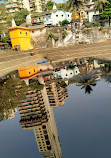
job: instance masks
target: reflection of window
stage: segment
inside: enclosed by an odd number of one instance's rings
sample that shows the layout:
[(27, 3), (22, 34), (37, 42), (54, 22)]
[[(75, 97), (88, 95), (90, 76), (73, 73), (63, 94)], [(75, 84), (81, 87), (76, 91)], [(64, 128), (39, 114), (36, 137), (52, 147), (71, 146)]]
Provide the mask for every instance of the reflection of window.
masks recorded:
[(44, 129), (47, 127), (44, 125), (41, 127)]

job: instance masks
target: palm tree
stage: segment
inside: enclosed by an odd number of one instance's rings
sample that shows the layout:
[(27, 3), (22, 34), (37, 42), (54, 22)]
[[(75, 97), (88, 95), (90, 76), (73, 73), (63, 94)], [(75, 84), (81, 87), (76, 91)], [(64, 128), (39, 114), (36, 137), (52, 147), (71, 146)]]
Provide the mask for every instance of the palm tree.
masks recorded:
[(94, 4), (95, 2), (95, 7), (98, 11), (99, 10), (100, 13), (102, 13), (105, 5), (109, 3), (107, 0), (95, 0)]
[(91, 92), (92, 90), (93, 92), (92, 86), (96, 86), (96, 76), (95, 78), (94, 74), (85, 73), (85, 74), (79, 76), (78, 81), (78, 82), (77, 86), (81, 86), (81, 89), (84, 89), (85, 87), (85, 93), (90, 94)]
[(68, 6), (71, 10), (71, 7), (73, 9), (77, 9), (77, 11), (80, 7), (81, 5), (82, 7), (82, 0), (68, 0)]

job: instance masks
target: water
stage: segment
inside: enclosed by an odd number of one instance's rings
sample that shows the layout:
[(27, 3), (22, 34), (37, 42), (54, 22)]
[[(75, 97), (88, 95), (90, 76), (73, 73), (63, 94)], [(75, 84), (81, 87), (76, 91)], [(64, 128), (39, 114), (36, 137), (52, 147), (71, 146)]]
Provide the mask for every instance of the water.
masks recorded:
[[(66, 71), (64, 65), (68, 63), (64, 63), (56, 66), (56, 72), (52, 75), (50, 74), (51, 77), (46, 77), (48, 76), (43, 77), (47, 86), (42, 90), (37, 92), (36, 101), (40, 101), (36, 108), (34, 102), (29, 106), (33, 111), (34, 107), (36, 110), (32, 112), (29, 108), (23, 112), (24, 105), (19, 104), (19, 108), (15, 112), (11, 111), (9, 116), (0, 122), (0, 152), (1, 158), (4, 158), (35, 157), (39, 158), (44, 157), (48, 157), (61, 158), (61, 154), (63, 158), (90, 158), (111, 158), (111, 152), (110, 148), (111, 144), (111, 106), (111, 98), (110, 93), (111, 89), (110, 76), (110, 64), (104, 64), (104, 62), (94, 65), (94, 61), (90, 60), (89, 68), (86, 63), (84, 67), (84, 61), (80, 61), (75, 67), (75, 63), (71, 64), (76, 68), (76, 71), (78, 66), (77, 76), (74, 73), (74, 69), (70, 67), (70, 72)], [(64, 81), (67, 83), (68, 79), (70, 84), (66, 87), (65, 87), (63, 82), (61, 86), (65, 88), (61, 88), (59, 82)], [(52, 89), (53, 95), (48, 95)], [(52, 96), (56, 98), (52, 100)], [(91, 69), (91, 64), (94, 66)], [(53, 78), (55, 75), (56, 79)], [(62, 75), (59, 74), (62, 72)]]

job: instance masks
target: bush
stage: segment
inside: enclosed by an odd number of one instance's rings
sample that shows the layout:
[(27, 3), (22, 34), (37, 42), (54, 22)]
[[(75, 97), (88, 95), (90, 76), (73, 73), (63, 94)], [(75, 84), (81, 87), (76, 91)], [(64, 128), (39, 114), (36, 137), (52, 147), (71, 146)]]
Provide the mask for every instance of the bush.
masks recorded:
[(85, 26), (88, 28), (98, 26), (100, 26), (100, 23), (96, 21), (92, 23), (85, 23)]
[(66, 26), (70, 23), (69, 22), (68, 20), (62, 20), (64, 21), (59, 21), (60, 26)]
[(67, 85), (63, 80), (60, 84), (60, 87), (64, 88), (68, 86)]
[(65, 31), (62, 32), (62, 36), (63, 40), (67, 35), (67, 32)]
[(59, 20), (59, 25), (62, 26), (62, 22), (60, 21)]
[(60, 40), (59, 39), (59, 36), (56, 35), (52, 38), (56, 41)]
[(48, 39), (50, 39), (54, 38), (54, 34), (53, 33), (49, 33), (48, 35)]
[(100, 26), (100, 23), (96, 21), (93, 23), (94, 28), (96, 26)]
[(100, 31), (103, 30), (104, 27), (102, 25), (99, 29)]

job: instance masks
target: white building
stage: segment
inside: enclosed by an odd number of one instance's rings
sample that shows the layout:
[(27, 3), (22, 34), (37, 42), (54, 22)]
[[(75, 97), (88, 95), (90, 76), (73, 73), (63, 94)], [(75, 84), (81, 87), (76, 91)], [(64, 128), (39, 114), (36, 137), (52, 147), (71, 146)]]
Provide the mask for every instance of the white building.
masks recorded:
[(66, 66), (64, 69), (60, 69), (59, 71), (54, 72), (54, 74), (55, 78), (59, 79), (60, 78), (64, 79), (68, 79), (72, 78), (80, 73), (79, 68), (77, 66), (73, 69), (69, 69), (67, 70)]
[(44, 20), (45, 21), (44, 24), (49, 25), (47, 24), (54, 25), (59, 25), (59, 21), (68, 20), (70, 23), (72, 18), (72, 14), (73, 13), (62, 10), (53, 10), (53, 11), (46, 14), (45, 13)]
[(84, 0), (84, 5), (83, 3), (84, 7), (84, 10), (87, 11), (88, 15), (88, 22), (94, 22), (94, 17), (95, 15), (99, 15), (99, 11), (96, 11), (95, 7), (94, 2), (93, 0)]

